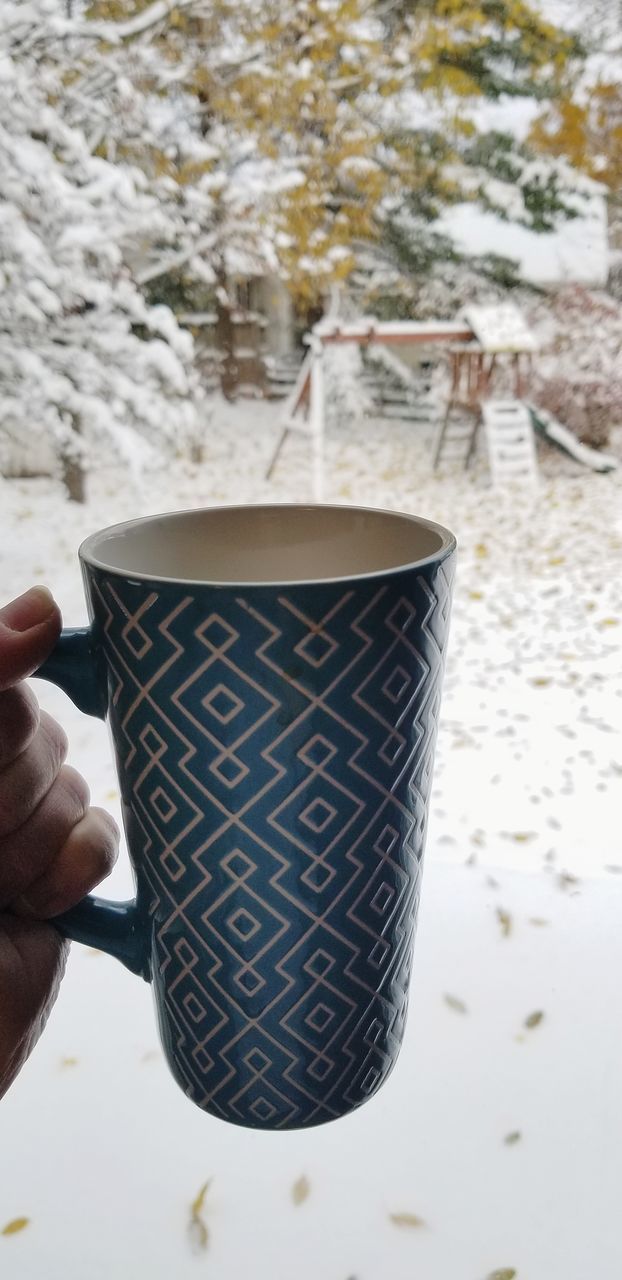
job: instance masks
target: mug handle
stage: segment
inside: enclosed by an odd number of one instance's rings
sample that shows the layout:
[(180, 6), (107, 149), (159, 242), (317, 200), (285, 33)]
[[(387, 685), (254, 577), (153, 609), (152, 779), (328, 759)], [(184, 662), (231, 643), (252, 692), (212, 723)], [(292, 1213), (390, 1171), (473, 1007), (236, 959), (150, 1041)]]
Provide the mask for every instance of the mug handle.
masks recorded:
[[(65, 936), (103, 951), (118, 959), (133, 973), (150, 979), (145, 922), (135, 899), (117, 904), (90, 894), (74, 907), (49, 921)], [(67, 694), (78, 708), (88, 714), (105, 720), (108, 708), (107, 674), (102, 652), (95, 639), (94, 628), (64, 628), (56, 646), (48, 658), (32, 675), (36, 678), (42, 678), (55, 684)]]

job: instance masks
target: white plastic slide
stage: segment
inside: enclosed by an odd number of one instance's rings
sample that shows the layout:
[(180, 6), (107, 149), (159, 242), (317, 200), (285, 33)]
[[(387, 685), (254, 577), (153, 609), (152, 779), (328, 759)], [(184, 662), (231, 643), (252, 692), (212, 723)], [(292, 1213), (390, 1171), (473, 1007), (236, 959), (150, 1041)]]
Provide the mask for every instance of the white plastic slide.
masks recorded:
[(527, 404), (535, 434), (573, 458), (578, 463), (600, 472), (608, 472), (617, 468), (618, 462), (615, 458), (582, 444), (571, 431), (546, 411), (531, 404)]

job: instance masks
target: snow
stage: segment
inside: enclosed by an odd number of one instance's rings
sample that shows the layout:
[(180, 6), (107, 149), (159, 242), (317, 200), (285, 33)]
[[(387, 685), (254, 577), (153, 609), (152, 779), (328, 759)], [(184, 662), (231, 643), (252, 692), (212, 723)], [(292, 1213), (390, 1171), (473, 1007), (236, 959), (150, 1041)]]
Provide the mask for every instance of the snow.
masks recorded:
[(486, 352), (536, 352), (537, 342), (520, 311), (511, 303), (491, 306), (473, 306), (465, 309), (464, 318), (472, 328), (478, 341)]
[[(1, 1108), (0, 1226), (21, 1214), (32, 1218), (28, 1230), (0, 1241), (3, 1274), (12, 1280), (171, 1280), (211, 1273), (220, 1280), (318, 1280), (318, 1276), (364, 1280), (484, 1280), (497, 1268), (514, 1267), (520, 1280), (584, 1280), (621, 1274), (622, 1256), (618, 1225), (622, 1044), (619, 1013), (622, 886), (619, 822), (622, 781), (622, 582), (622, 472), (595, 476), (545, 446), (540, 448), (541, 493), (498, 499), (480, 453), (472, 474), (450, 468), (431, 475), (429, 430), (417, 424), (357, 419), (332, 428), (328, 437), (325, 499), (421, 512), (456, 531), (460, 552), (407, 1036), (397, 1070), (375, 1099), (341, 1123), (306, 1133), (263, 1135), (232, 1128), (203, 1115), (185, 1099), (162, 1064), (149, 989), (111, 960), (75, 945), (59, 1001), (40, 1044)], [(212, 402), (205, 427), (205, 463), (193, 468), (180, 460), (138, 481), (113, 469), (94, 473), (86, 506), (69, 505), (53, 480), (0, 481), (0, 560), (5, 598), (40, 580), (52, 585), (69, 625), (87, 621), (75, 548), (89, 532), (129, 516), (201, 504), (309, 499), (308, 441), (292, 436), (270, 483), (262, 479), (279, 432), (279, 405)], [(36, 683), (39, 700), (63, 721), (71, 740), (71, 759), (89, 778), (93, 801), (119, 814), (118, 792), (105, 727), (84, 717), (51, 685)], [(211, 1238), (205, 1259), (195, 1256), (188, 1232), (190, 1202), (211, 1177), (204, 1210)], [(121, 899), (132, 892), (125, 853), (104, 892)], [(310, 1181), (310, 1198), (295, 1209), (290, 1187), (304, 1173)], [(417, 1213), (427, 1224), (419, 1229), (398, 1228), (389, 1213)], [(542, 1025), (526, 1031), (524, 1018), (540, 1009)], [(511, 935), (503, 936), (499, 911), (511, 915)], [(446, 1004), (447, 994), (465, 1002), (466, 1014)], [(521, 1140), (507, 1146), (503, 1137), (518, 1129)], [(622, 456), (620, 430), (611, 447)]]
[(584, 214), (565, 223), (554, 231), (538, 233), (516, 223), (503, 221), (494, 214), (470, 202), (460, 203), (446, 210), (435, 225), (435, 230), (450, 236), (461, 251), (471, 256), (486, 253), (494, 253), (517, 261), (524, 279), (535, 284), (548, 285), (571, 281), (601, 288), (606, 283), (608, 270), (607, 218), (605, 200), (599, 196), (594, 196)]

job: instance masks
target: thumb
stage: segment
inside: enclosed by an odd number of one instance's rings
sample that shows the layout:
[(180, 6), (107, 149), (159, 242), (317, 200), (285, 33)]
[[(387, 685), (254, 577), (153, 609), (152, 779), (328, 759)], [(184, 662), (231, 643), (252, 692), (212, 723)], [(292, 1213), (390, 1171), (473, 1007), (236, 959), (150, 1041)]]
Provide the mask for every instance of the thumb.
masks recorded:
[(42, 663), (52, 650), (59, 636), (61, 625), (60, 611), (49, 591), (44, 586), (35, 586), (0, 610), (0, 690), (6, 689), (28, 676)]

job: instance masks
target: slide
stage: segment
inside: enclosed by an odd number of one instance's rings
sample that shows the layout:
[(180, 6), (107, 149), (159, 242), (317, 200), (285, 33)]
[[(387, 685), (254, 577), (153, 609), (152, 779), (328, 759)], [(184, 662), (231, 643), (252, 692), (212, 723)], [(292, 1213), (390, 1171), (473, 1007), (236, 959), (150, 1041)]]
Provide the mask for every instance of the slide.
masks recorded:
[(608, 472), (617, 468), (618, 463), (615, 458), (582, 444), (572, 432), (546, 411), (529, 403), (527, 407), (529, 411), (534, 432), (548, 443), (555, 446), (581, 464), (599, 472)]

